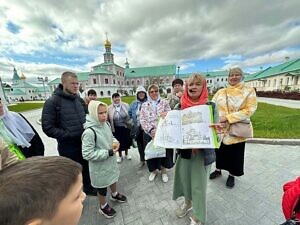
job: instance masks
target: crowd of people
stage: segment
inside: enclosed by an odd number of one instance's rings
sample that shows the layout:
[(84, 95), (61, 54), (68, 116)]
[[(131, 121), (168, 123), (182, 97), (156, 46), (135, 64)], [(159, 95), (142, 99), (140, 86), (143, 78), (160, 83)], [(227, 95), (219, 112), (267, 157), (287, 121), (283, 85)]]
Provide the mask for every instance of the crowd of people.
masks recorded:
[[(99, 213), (108, 218), (114, 217), (117, 213), (115, 209), (110, 206), (107, 200), (108, 188), (110, 189), (110, 199), (122, 203), (127, 202), (127, 197), (118, 191), (117, 183), (121, 174), (118, 164), (125, 160), (131, 160), (130, 146), (136, 141), (140, 158), (140, 167), (147, 165), (150, 183), (160, 174), (162, 182), (166, 183), (170, 180), (166, 171), (175, 165), (175, 172), (173, 188), (173, 201), (184, 196), (184, 202), (175, 211), (176, 216), (180, 218), (186, 216), (191, 210), (190, 225), (205, 224), (207, 211), (206, 202), (207, 184), (209, 179), (216, 179), (222, 175), (222, 170), (229, 171), (226, 186), (232, 189), (235, 185), (235, 176), (243, 176), (244, 170), (245, 143), (248, 137), (231, 133), (231, 127), (238, 122), (248, 124), (248, 129), (253, 133), (250, 119), (257, 107), (256, 95), (254, 89), (245, 85), (243, 81), (243, 71), (239, 68), (233, 68), (229, 70), (228, 81), (228, 86), (219, 90), (210, 101), (205, 77), (198, 73), (193, 74), (184, 82), (180, 79), (175, 79), (172, 83), (173, 91), (165, 99), (160, 96), (160, 90), (158, 85), (152, 84), (146, 89), (141, 86), (136, 89), (136, 99), (129, 105), (121, 101), (120, 93), (114, 93), (111, 98), (112, 104), (108, 105), (98, 100), (95, 90), (89, 90), (85, 100), (81, 99), (78, 94), (79, 83), (76, 74), (71, 72), (64, 72), (61, 77), (61, 83), (44, 105), (41, 122), (44, 133), (48, 136), (57, 139), (59, 156), (45, 157), (31, 157), (44, 154), (44, 146), (38, 134), (27, 120), (20, 114), (11, 112), (0, 102), (0, 170), (0, 215), (0, 224), (6, 225), (11, 224), (19, 225), (30, 224), (55, 224), (77, 225), (82, 211), (85, 194), (99, 197)], [(165, 156), (145, 160), (145, 148), (154, 138), (157, 131), (158, 119), (165, 118), (170, 110), (180, 110), (199, 105), (211, 105), (213, 122), (210, 127), (218, 133), (221, 144), (219, 149), (165, 149)], [(297, 186), (289, 196), (293, 195), (292, 204), (285, 200), (284, 205), (299, 204), (294, 201), (300, 194), (299, 179), (292, 184)], [(293, 216), (299, 216), (299, 211), (295, 212), (290, 206), (284, 213), (287, 219)], [(210, 174), (211, 166), (216, 160), (216, 169)], [(29, 202), (33, 203), (25, 210), (21, 207)], [(290, 185), (286, 185), (285, 190), (287, 195), (287, 189), (291, 190)], [(45, 198), (38, 197), (46, 194)], [(10, 191), (13, 186), (15, 191)]]

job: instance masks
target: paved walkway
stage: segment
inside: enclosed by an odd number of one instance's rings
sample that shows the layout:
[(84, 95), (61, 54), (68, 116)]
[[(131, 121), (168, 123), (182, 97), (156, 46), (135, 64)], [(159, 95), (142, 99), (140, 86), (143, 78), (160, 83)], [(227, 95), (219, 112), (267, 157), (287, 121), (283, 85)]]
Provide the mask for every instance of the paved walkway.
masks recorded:
[[(268, 145), (248, 143), (246, 146), (245, 167), (245, 175), (236, 179), (236, 186), (232, 189), (226, 189), (225, 184), (228, 173), (223, 172), (223, 176), (213, 181), (209, 181), (207, 198), (208, 206), (208, 215), (207, 225), (262, 225), (279, 224), (284, 221), (281, 210), (282, 184), (300, 175), (300, 151), (299, 146), (277, 145)], [(119, 204), (112, 202), (111, 205), (117, 210), (117, 216), (112, 219), (106, 219), (97, 212), (98, 208), (98, 201), (96, 197), (88, 197), (84, 203), (84, 209), (80, 225), (160, 225), (182, 225), (189, 224), (188, 220), (188, 216), (181, 219), (175, 218), (174, 211), (179, 203), (182, 199), (176, 202), (171, 199), (174, 173), (174, 168), (168, 172), (170, 178), (168, 183), (162, 183), (160, 176), (156, 178), (154, 182), (148, 182), (148, 176), (149, 174), (146, 168), (138, 169), (138, 153), (137, 149), (131, 149), (130, 152), (134, 158), (130, 161), (128, 160), (121, 162), (120, 167), (121, 172), (118, 186), (120, 191), (128, 196), (128, 203)], [(28, 113), (24, 113), (25, 115), (41, 135), (46, 147), (46, 155), (56, 155), (56, 141), (44, 135), (36, 121), (40, 116), (41, 110), (35, 110)]]
[(292, 108), (296, 108), (300, 109), (300, 100), (294, 100), (284, 99), (272, 98), (258, 97), (258, 101), (261, 102), (262, 102), (275, 105), (287, 107)]

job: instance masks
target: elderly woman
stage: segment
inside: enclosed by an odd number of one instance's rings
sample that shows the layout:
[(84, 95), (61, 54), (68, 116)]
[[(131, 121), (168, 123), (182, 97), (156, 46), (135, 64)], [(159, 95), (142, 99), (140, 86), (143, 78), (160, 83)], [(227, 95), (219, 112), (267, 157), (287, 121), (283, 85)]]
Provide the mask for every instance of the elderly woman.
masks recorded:
[(108, 108), (108, 117), (112, 130), (114, 137), (120, 142), (119, 155), (117, 158), (117, 162), (121, 164), (122, 158), (123, 160), (122, 153), (124, 150), (125, 152), (125, 158), (131, 161), (131, 157), (128, 153), (128, 149), (130, 148), (132, 141), (130, 135), (130, 119), (128, 114), (129, 106), (127, 103), (121, 102), (121, 98), (119, 94), (120, 93), (114, 93), (112, 96), (112, 103)]
[[(209, 176), (211, 165), (215, 159), (215, 153), (213, 149), (186, 149), (182, 150), (178, 150), (178, 157), (175, 168), (175, 175), (173, 189), (173, 200), (175, 200), (183, 195), (185, 199), (184, 203), (175, 211), (177, 217), (183, 217), (193, 208), (193, 213), (190, 218), (191, 222), (190, 225), (203, 224), (206, 222), (206, 197), (208, 176)], [(194, 106), (207, 104), (212, 105), (214, 117), (214, 123), (218, 123), (218, 114), (214, 103), (208, 101), (208, 92), (204, 76), (197, 74), (193, 74), (186, 80), (184, 93), (181, 98), (180, 103), (175, 109), (183, 109)]]
[(147, 94), (146, 90), (143, 86), (139, 86), (136, 91), (136, 100), (130, 105), (128, 113), (130, 118), (133, 120), (134, 125), (131, 134), (132, 132), (132, 137), (136, 140), (140, 157), (140, 167), (144, 166), (145, 164), (145, 155), (144, 150), (145, 152), (144, 137), (144, 133), (140, 123), (140, 111), (143, 103), (147, 101)]
[[(159, 91), (159, 87), (155, 84), (153, 84), (148, 87), (148, 97), (147, 102), (143, 103), (140, 113), (140, 122), (141, 126), (144, 131), (144, 136), (145, 146), (154, 138), (159, 117), (163, 117), (166, 116), (167, 112), (171, 110), (167, 100), (160, 98)], [(148, 158), (147, 163), (148, 169), (150, 173), (149, 177), (149, 181), (153, 181), (157, 174), (157, 170), (161, 170), (162, 177), (162, 181), (166, 183), (168, 181), (168, 177), (166, 172), (166, 168), (173, 168), (173, 149), (166, 149), (166, 157), (149, 159)]]
[(220, 119), (220, 122), (223, 123), (223, 136), (221, 146), (216, 152), (216, 170), (210, 174), (210, 179), (214, 179), (221, 176), (221, 170), (227, 170), (229, 173), (226, 183), (227, 188), (233, 188), (235, 184), (234, 176), (242, 176), (244, 173), (244, 155), (246, 138), (243, 137), (233, 136), (229, 134), (229, 130), (230, 124), (245, 120), (250, 121), (250, 117), (253, 115), (257, 108), (257, 103), (255, 90), (251, 87), (246, 86), (243, 81), (243, 71), (239, 68), (233, 68), (229, 70), (228, 83), (230, 84), (225, 88), (219, 90), (214, 96), (212, 100), (215, 102), (218, 107)]
[(42, 140), (38, 134), (31, 125), (21, 114), (9, 111), (7, 107), (2, 103), (0, 98), (0, 135), (8, 146), (9, 150), (13, 152), (18, 155), (19, 159), (24, 159), (25, 157), (29, 157), (39, 155), (44, 155), (44, 146)]

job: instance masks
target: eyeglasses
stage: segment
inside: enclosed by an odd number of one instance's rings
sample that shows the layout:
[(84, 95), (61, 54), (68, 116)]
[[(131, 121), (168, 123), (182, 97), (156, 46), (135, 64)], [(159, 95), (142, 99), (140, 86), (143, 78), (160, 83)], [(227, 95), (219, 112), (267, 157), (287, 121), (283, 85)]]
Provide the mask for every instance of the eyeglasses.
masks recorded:
[(154, 90), (156, 91), (150, 91), (151, 94), (156, 93), (158, 93), (158, 90)]

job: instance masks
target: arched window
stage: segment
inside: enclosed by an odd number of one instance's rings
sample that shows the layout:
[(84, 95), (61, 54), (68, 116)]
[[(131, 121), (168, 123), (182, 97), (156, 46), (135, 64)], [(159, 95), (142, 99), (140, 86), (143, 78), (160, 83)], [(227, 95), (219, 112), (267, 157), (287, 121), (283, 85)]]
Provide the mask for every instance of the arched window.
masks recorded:
[(127, 86), (129, 86), (129, 81), (125, 82), (127, 83)]
[(133, 86), (135, 82), (134, 81), (133, 79), (131, 83), (132, 83), (132, 84)]
[(103, 91), (100, 91), (100, 96), (103, 96)]
[(109, 91), (107, 91), (108, 96), (112, 95), (111, 94), (111, 92)]
[(137, 80), (137, 85), (140, 85), (140, 80)]

